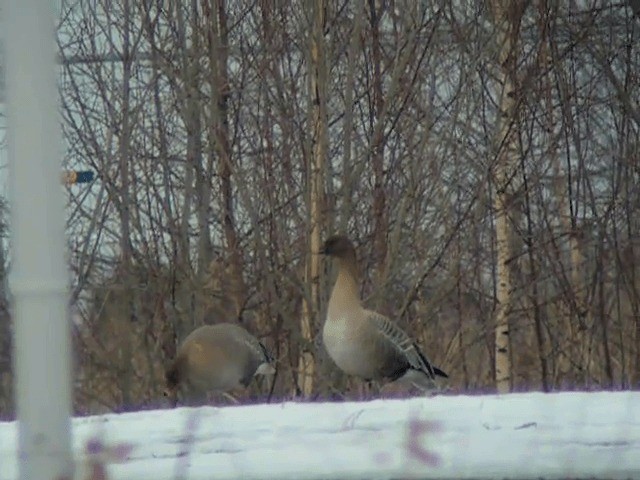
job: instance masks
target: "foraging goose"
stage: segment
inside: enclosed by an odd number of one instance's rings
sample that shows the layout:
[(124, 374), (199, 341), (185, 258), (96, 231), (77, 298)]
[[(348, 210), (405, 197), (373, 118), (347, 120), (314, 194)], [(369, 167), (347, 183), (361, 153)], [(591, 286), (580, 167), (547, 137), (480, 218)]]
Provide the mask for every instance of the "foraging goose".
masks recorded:
[(330, 356), (340, 369), (348, 374), (361, 377), (367, 380), (387, 380), (407, 382), (424, 391), (432, 390), (436, 387), (435, 376), (448, 378), (447, 374), (430, 363), (415, 343), (395, 322), (384, 316), (363, 307), (359, 296), (357, 266), (355, 249), (351, 241), (344, 236), (336, 235), (326, 240), (319, 253), (334, 257), (338, 265), (338, 275), (329, 300), (327, 316), (323, 329), (323, 341)]
[(167, 369), (165, 375), (168, 390), (165, 394), (174, 393), (182, 383), (199, 393), (214, 392), (226, 392), (239, 386), (248, 386), (253, 376), (259, 374), (266, 375), (274, 373), (273, 359), (263, 344), (241, 326), (228, 323), (221, 323), (214, 325), (206, 325), (198, 328), (188, 335), (179, 348), (176, 356)]

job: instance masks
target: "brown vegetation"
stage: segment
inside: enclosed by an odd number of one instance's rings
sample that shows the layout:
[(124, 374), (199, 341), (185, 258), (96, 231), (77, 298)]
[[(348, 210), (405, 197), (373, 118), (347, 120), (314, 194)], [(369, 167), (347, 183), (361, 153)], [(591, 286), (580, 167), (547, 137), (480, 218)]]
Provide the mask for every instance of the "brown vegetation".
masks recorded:
[[(98, 176), (93, 184), (68, 186), (68, 235), (73, 284), (75, 367), (75, 412), (82, 414), (162, 406), (162, 372), (180, 340), (196, 326), (224, 321), (240, 323), (267, 345), (279, 362), (274, 382), (254, 382), (241, 400), (356, 398), (360, 381), (342, 376), (328, 359), (319, 338), (333, 272), (312, 251), (329, 235), (341, 230), (357, 241), (368, 305), (394, 317), (450, 377), (451, 392), (472, 393), (500, 390), (627, 389), (640, 387), (640, 282), (634, 265), (639, 257), (640, 141), (638, 17), (624, 4), (593, 5), (538, 0), (513, 3), (522, 11), (498, 8), (513, 2), (316, 1), (304, 8), (291, 1), (77, 2), (62, 13), (59, 34), (62, 67), (61, 90), (67, 168), (93, 169)], [(0, 416), (12, 416), (9, 314), (4, 281), (0, 313)], [(496, 359), (496, 332), (508, 331), (507, 355)]]

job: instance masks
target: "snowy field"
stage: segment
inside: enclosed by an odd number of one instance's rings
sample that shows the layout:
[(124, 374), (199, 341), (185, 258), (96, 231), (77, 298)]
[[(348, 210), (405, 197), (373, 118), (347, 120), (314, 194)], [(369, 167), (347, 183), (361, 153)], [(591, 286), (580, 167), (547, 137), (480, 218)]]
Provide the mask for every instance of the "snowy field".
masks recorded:
[[(76, 460), (87, 466), (86, 444), (95, 438), (114, 449), (113, 457), (123, 456), (123, 461), (107, 466), (110, 479), (294, 479), (315, 478), (338, 479), (481, 478), (640, 478), (640, 393), (631, 392), (607, 393), (514, 394), (503, 396), (443, 396), (402, 400), (379, 400), (362, 403), (292, 403), (216, 408), (184, 408), (73, 419)], [(15, 423), (0, 423), (0, 480), (15, 479), (17, 475)]]

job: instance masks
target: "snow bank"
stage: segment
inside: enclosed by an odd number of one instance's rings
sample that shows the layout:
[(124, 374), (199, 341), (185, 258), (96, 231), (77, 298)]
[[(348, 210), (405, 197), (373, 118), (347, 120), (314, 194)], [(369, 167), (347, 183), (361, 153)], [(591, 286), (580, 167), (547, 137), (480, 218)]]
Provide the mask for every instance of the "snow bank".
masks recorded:
[[(178, 478), (201, 479), (292, 479), (317, 478), (337, 479), (444, 478), (571, 478), (581, 477), (640, 478), (640, 392), (571, 393), (551, 394), (534, 393), (499, 396), (454, 396), (341, 403), (292, 403), (215, 408), (184, 408), (98, 416), (74, 419), (74, 448), (79, 463), (86, 462), (85, 446), (90, 439), (97, 438), (107, 445), (133, 444), (124, 462), (107, 466), (111, 479), (157, 480)], [(14, 480), (17, 476), (15, 423), (0, 423), (0, 480)]]

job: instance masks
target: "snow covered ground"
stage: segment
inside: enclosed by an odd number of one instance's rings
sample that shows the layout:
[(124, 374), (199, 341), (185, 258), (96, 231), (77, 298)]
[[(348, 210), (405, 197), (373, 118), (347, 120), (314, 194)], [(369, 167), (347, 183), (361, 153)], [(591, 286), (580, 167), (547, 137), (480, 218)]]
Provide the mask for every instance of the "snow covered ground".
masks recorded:
[[(402, 400), (379, 400), (362, 403), (292, 403), (216, 408), (184, 408), (98, 416), (74, 419), (74, 442), (78, 463), (86, 462), (85, 446), (93, 437), (113, 447), (126, 442), (132, 446), (123, 462), (108, 465), (109, 478), (134, 480), (153, 479), (289, 479), (322, 478), (332, 479), (465, 478), (640, 478), (640, 392), (599, 393), (515, 394), (500, 396), (443, 396)], [(15, 479), (17, 475), (15, 423), (0, 423), (0, 480)]]

